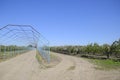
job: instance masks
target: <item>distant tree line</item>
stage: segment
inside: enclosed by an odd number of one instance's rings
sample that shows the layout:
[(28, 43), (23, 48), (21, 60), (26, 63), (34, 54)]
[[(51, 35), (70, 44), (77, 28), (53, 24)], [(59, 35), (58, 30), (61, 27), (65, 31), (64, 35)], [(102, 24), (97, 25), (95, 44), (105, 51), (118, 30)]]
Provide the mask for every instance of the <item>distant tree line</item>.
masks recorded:
[(92, 43), (84, 46), (54, 46), (50, 48), (50, 50), (55, 52), (71, 55), (80, 55), (81, 57), (81, 55), (96, 56), (103, 56), (109, 59), (110, 57), (119, 58), (120, 58), (120, 39), (116, 41), (115, 41), (110, 45), (111, 44), (106, 44), (100, 45), (96, 43)]

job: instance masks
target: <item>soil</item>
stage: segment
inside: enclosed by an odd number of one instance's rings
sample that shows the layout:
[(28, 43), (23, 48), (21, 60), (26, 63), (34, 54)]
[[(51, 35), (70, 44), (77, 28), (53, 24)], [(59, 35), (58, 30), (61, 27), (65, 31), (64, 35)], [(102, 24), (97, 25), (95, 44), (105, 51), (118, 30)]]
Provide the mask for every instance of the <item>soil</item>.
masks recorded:
[(41, 68), (42, 64), (39, 64), (36, 58), (36, 53), (35, 51), (31, 51), (29, 52), (28, 52), (13, 58), (6, 61), (1, 62), (0, 65), (0, 80), (120, 80), (120, 70), (116, 70), (108, 71), (99, 70), (95, 69), (95, 65), (81, 58), (76, 57), (62, 54), (55, 53), (51, 52), (51, 54), (55, 55), (61, 59), (56, 61), (58, 61), (58, 63), (53, 61), (50, 64), (52, 63), (52, 66), (55, 62), (55, 65), (51, 67), (47, 68)]

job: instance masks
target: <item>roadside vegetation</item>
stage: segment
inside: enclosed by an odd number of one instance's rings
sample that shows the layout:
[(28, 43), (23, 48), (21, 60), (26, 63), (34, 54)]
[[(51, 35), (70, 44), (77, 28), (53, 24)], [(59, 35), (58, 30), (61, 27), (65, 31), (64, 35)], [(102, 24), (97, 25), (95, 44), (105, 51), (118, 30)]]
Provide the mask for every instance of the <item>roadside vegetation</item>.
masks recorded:
[(39, 63), (41, 64), (43, 61), (42, 57), (41, 56), (37, 50), (36, 52), (36, 57)]
[(86, 59), (91, 59), (92, 61), (93, 62), (100, 66), (101, 66), (106, 69), (106, 68), (110, 69), (113, 68), (117, 68), (119, 67), (120, 69), (120, 39), (115, 41), (110, 45), (111, 44), (106, 44), (100, 45), (96, 43), (92, 43), (87, 45), (81, 46), (83, 45), (71, 46), (54, 46), (50, 48), (51, 51), (60, 53), (70, 55), (81, 57), (88, 58)]
[(94, 68), (101, 70), (105, 70), (118, 69), (120, 68), (120, 62), (116, 62), (112, 60), (108, 59), (106, 60), (92, 59), (87, 59), (88, 61), (95, 64), (96, 65), (98, 65)]
[(42, 56), (39, 52), (39, 51), (36, 50), (36, 58), (39, 63), (41, 68), (45, 68), (44, 69), (53, 67), (57, 65), (61, 60), (58, 56), (54, 55), (52, 51), (50, 54), (50, 62), (47, 62)]
[(4, 61), (5, 60), (16, 56), (22, 53), (24, 53), (28, 51), (28, 47), (26, 47), (22, 46), (22, 47), (14, 45), (7, 46), (3, 45), (0, 45), (0, 61)]

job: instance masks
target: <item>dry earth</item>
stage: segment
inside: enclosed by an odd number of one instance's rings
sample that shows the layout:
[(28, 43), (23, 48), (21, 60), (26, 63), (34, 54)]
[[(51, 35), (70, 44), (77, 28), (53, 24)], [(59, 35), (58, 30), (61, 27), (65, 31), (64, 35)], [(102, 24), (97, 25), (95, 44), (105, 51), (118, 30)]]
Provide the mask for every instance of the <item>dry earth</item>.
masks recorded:
[(92, 64), (85, 60), (84, 59), (71, 56), (55, 53), (51, 53), (61, 58), (61, 61), (57, 65), (50, 68), (41, 68), (41, 64), (38, 63), (35, 56), (36, 56), (36, 52), (35, 51), (31, 51), (26, 53), (11, 59), (0, 63), (0, 80), (120, 80), (120, 72), (119, 70), (115, 71), (116, 70), (108, 71), (96, 70), (94, 67), (96, 66)]

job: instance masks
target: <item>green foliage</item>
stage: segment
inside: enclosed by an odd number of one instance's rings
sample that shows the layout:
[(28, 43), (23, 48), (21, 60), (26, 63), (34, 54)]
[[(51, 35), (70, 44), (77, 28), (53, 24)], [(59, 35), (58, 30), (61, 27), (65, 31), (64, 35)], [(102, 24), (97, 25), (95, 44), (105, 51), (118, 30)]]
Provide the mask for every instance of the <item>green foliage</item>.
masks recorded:
[(93, 49), (91, 48), (93, 48), (92, 44), (88, 44), (85, 49), (85, 51), (89, 54), (90, 52), (91, 54)]
[(116, 55), (114, 56), (116, 57), (120, 57), (120, 38), (118, 41), (114, 41), (112, 45), (111, 46), (111, 50), (112, 54)]
[(93, 48), (92, 52), (93, 50), (93, 55), (97, 54), (95, 53), (100, 53), (100, 48), (99, 44), (95, 43), (94, 42), (93, 46), (92, 50)]
[(6, 51), (12, 51), (19, 50), (23, 50), (27, 48), (23, 46), (22, 47), (14, 45), (7, 46), (1, 45), (0, 45), (0, 50), (1, 52)]
[(111, 57), (109, 56), (114, 57), (120, 58), (120, 40), (116, 41), (114, 41), (112, 45), (106, 44), (100, 45), (96, 43), (92, 43), (85, 46), (55, 46), (50, 48), (51, 51), (57, 52), (70, 55), (76, 55), (85, 54), (99, 56), (106, 56), (106, 58), (110, 58)]
[(111, 52), (110, 49), (111, 46), (107, 44), (105, 44), (102, 46), (103, 54), (104, 54), (108, 57), (106, 58), (109, 58)]

